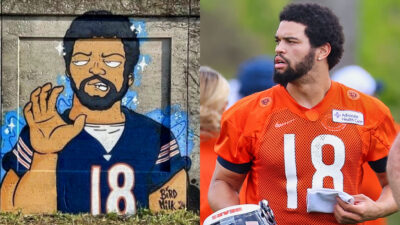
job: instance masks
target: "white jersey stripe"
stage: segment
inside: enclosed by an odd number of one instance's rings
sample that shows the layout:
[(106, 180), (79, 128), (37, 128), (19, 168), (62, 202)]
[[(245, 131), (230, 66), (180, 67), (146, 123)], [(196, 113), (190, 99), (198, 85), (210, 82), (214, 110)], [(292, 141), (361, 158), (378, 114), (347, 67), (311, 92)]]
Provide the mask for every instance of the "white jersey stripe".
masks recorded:
[(172, 152), (169, 154), (169, 157), (172, 157), (178, 154), (179, 154), (179, 150), (176, 150)]
[(31, 166), (24, 161), (22, 161), (24, 160), (20, 158), (18, 153), (14, 148), (13, 152), (14, 154), (17, 158), (18, 162), (22, 165), (27, 169), (31, 168), (29, 167)]
[(29, 163), (31, 163), (31, 159), (26, 155), (20, 147), (18, 143), (17, 145), (17, 149), (20, 155)]
[(169, 154), (173, 151), (177, 149), (178, 149), (178, 145), (176, 144), (170, 147), (172, 148), (169, 148), (169, 151), (165, 151), (165, 150), (160, 153), (158, 157), (159, 159)]
[(160, 164), (160, 163), (168, 161), (170, 158), (169, 157), (165, 157), (167, 158), (160, 159), (156, 161), (156, 164)]
[(174, 145), (176, 142), (175, 138), (174, 140), (173, 140), (166, 144), (161, 147), (161, 151), (165, 150), (166, 149), (170, 146)]
[(158, 157), (159, 159), (169, 154), (169, 151), (165, 151), (161, 153), (160, 153)]
[(33, 155), (33, 153), (26, 145), (20, 137), (19, 139), (18, 143), (19, 142), (21, 146), (25, 151), (26, 152), (31, 156)]

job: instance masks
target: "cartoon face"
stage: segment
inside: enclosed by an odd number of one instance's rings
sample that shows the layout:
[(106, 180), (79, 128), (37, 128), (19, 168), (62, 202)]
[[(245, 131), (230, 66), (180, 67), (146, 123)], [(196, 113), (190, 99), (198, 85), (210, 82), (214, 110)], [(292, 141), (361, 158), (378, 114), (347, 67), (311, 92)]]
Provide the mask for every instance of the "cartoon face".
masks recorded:
[(70, 65), (71, 81), (71, 85), (76, 95), (82, 104), (93, 110), (102, 110), (110, 108), (115, 102), (121, 99), (126, 92), (128, 87), (133, 81), (132, 77), (128, 78), (124, 77), (125, 53), (123, 44), (121, 39), (113, 38), (93, 38), (91, 39), (80, 39), (75, 41)]

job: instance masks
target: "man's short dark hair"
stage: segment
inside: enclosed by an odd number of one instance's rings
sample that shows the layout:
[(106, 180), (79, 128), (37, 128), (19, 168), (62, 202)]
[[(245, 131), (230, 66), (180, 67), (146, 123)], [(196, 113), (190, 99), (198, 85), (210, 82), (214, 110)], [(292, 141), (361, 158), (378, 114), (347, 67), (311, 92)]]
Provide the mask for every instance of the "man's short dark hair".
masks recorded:
[(101, 10), (99, 11), (89, 11), (74, 19), (66, 33), (63, 40), (65, 52), (64, 57), (67, 73), (70, 74), (70, 66), (74, 44), (77, 39), (85, 39), (97, 37), (108, 38), (120, 38), (123, 44), (126, 58), (123, 74), (125, 78), (134, 71), (134, 67), (138, 61), (140, 52), (139, 49), (139, 43), (134, 29), (133, 32), (130, 27), (132, 25), (127, 17), (119, 15), (114, 15), (108, 11)]
[(284, 8), (280, 15), (280, 21), (290, 21), (300, 23), (306, 26), (305, 33), (309, 40), (312, 47), (319, 47), (326, 43), (331, 44), (331, 51), (328, 57), (328, 61), (329, 69), (333, 68), (341, 59), (343, 52), (344, 37), (342, 28), (337, 17), (329, 8), (318, 5), (318, 4), (307, 3), (305, 4), (290, 4)]

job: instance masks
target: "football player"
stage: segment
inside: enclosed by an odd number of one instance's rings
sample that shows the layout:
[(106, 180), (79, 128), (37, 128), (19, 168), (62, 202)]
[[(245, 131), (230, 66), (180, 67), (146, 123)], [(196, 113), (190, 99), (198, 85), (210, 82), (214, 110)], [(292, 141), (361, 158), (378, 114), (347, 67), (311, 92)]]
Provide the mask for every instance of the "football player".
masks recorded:
[[(319, 224), (357, 223), (386, 216), (396, 211), (397, 207), (393, 199), (391, 190), (387, 183), (385, 167), (388, 152), (396, 133), (395, 124), (388, 108), (377, 99), (330, 80), (329, 72), (339, 61), (343, 52), (343, 31), (338, 19), (328, 8), (315, 4), (290, 4), (280, 13), (280, 23), (275, 35), (276, 41), (276, 48), (274, 81), (279, 84), (267, 90), (252, 95), (241, 100), (224, 113), (222, 120), (221, 134), (215, 148), (218, 155), (216, 167), (209, 191), (210, 206), (215, 210), (239, 204), (239, 190), (247, 174), (246, 203), (256, 203), (262, 199), (267, 199), (274, 212), (277, 224)], [(358, 192), (363, 174), (362, 166), (367, 160), (376, 173), (383, 187), (380, 197), (376, 202)]]
[[(66, 71), (74, 93), (72, 108), (60, 115), (56, 108), (57, 97), (63, 90), (62, 86), (53, 87), (49, 82), (31, 92), (30, 100), (24, 108), (24, 114), (28, 125), (22, 130), (16, 146), (3, 158), (3, 167), (7, 172), (1, 186), (1, 209), (6, 211), (20, 209), (28, 213), (50, 213), (58, 210), (62, 212), (73, 213), (89, 212), (93, 214), (112, 212), (120, 214), (134, 214), (138, 207), (149, 207), (153, 209), (166, 208), (180, 208), (185, 206), (186, 196), (186, 181), (185, 162), (180, 155), (178, 144), (174, 136), (168, 128), (144, 116), (121, 106), (121, 100), (133, 82), (133, 72), (139, 56), (139, 43), (135, 32), (130, 29), (131, 25), (127, 17), (114, 15), (105, 11), (91, 11), (74, 19), (64, 37)], [(163, 201), (170, 198), (174, 201)]]

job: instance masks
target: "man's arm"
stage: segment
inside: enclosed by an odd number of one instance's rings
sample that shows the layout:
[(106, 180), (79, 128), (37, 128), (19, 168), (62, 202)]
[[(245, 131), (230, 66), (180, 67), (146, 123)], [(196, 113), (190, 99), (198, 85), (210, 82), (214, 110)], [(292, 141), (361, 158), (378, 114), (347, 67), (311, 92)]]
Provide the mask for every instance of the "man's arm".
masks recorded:
[(243, 182), (247, 174), (244, 174), (233, 172), (225, 168), (217, 161), (215, 169), (210, 185), (208, 194), (208, 198), (209, 204), (213, 211), (217, 211), (218, 210), (229, 206), (236, 205), (240, 204), (239, 197), (239, 192)]
[(398, 135), (390, 151), (388, 159), (387, 168), (388, 178), (390, 186), (392, 189), (393, 195), (398, 206), (400, 206), (400, 135)]
[(0, 205), (1, 205), (0, 210), (4, 212), (13, 211), (14, 209), (13, 198), (15, 190), (20, 179), (16, 173), (12, 170), (9, 170), (6, 174), (3, 180), (1, 187), (0, 196), (1, 196)]
[(378, 218), (385, 217), (397, 211), (398, 208), (394, 199), (392, 195), (392, 191), (390, 187), (386, 176), (386, 172), (376, 174), (383, 188), (380, 196), (378, 200), (374, 201), (368, 197), (362, 194), (352, 196), (356, 199), (354, 205), (346, 203), (338, 198), (337, 199), (338, 203), (335, 207), (334, 215), (339, 223), (357, 223), (369, 220), (373, 220)]
[(14, 205), (15, 210), (21, 209), (25, 213), (52, 213), (56, 212), (57, 208), (56, 176), (56, 172), (57, 154), (43, 154), (34, 153), (31, 168), (20, 180), (15, 190)]
[[(4, 187), (7, 201), (5, 205), (12, 210), (21, 210), (26, 213), (51, 213), (57, 210), (56, 174), (57, 156), (57, 152), (61, 151), (67, 143), (71, 140), (83, 129), (86, 117), (82, 114), (76, 118), (74, 124), (67, 124), (58, 113), (56, 109), (56, 99), (63, 89), (63, 87), (56, 87), (52, 88), (52, 84), (48, 83), (43, 86), (38, 88), (32, 92), (30, 102), (24, 107), (24, 115), (30, 131), (20, 139), (21, 143), (17, 143), (17, 152), (24, 151), (21, 160), (22, 164), (27, 169), (26, 173), (17, 175), (21, 177), (17, 184)], [(8, 173), (8, 184), (15, 181), (15, 177)], [(13, 194), (13, 198), (9, 198), (9, 194)], [(30, 152), (31, 157), (24, 153)], [(24, 161), (22, 158), (26, 159), (30, 161)], [(12, 207), (9, 207), (11, 202)]]
[(9, 169), (3, 180), (1, 187), (1, 211), (14, 211), (21, 210), (25, 213), (51, 213), (57, 211), (56, 199), (56, 177), (55, 170), (57, 159), (57, 154), (49, 155), (51, 154), (41, 155), (34, 152), (34, 155), (30, 169), (23, 175), (18, 176), (14, 169)]

